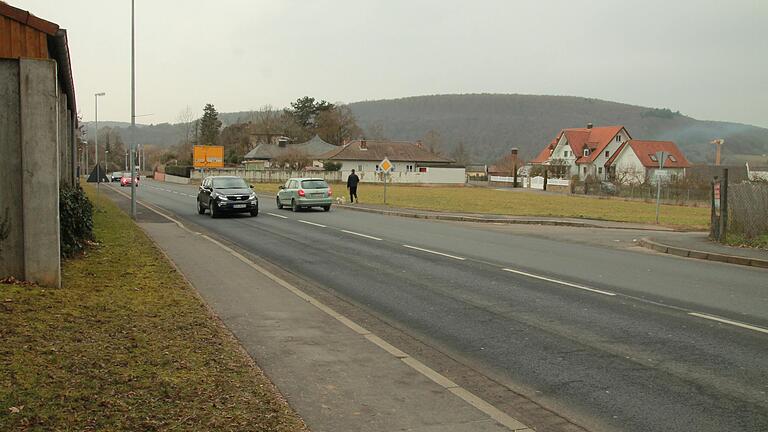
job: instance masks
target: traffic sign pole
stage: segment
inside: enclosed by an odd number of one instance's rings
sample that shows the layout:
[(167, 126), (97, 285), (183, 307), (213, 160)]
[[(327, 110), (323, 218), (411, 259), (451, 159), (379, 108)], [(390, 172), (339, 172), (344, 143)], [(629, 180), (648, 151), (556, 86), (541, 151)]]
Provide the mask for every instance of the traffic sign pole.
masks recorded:
[(663, 151), (660, 151), (655, 154), (657, 158), (659, 164), (659, 168), (656, 173), (657, 181), (657, 189), (656, 212), (656, 224), (659, 224), (660, 208), (660, 200), (661, 178), (661, 170), (663, 169), (664, 163), (668, 153)]

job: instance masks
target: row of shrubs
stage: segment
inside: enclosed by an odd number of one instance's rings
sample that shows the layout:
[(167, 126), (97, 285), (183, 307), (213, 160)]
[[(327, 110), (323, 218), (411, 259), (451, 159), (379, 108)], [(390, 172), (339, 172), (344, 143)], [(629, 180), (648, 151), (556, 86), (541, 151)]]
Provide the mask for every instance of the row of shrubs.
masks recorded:
[(169, 165), (165, 165), (165, 174), (188, 178), (190, 177), (190, 174), (193, 169), (193, 166)]

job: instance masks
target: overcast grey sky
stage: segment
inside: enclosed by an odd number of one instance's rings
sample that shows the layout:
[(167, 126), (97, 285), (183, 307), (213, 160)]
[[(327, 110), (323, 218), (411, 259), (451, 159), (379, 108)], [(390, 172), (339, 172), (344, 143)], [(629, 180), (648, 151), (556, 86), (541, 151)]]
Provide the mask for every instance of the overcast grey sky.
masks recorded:
[[(174, 122), (179, 112), (189, 105), (197, 112), (209, 101), (221, 112), (249, 110), (268, 104), (281, 108), (302, 95), (343, 102), (433, 94), (476, 92), (575, 95), (655, 107), (667, 107), (700, 119), (725, 120), (768, 126), (768, 1), (760, 0), (640, 0), (636, 1), (412, 0), (136, 0), (137, 40), (137, 114), (154, 114), (137, 120), (142, 123)], [(93, 121), (93, 92), (106, 91), (108, 96), (100, 99), (100, 119), (130, 121), (130, 0), (6, 0), (13, 4), (68, 29), (79, 107), (86, 121)]]

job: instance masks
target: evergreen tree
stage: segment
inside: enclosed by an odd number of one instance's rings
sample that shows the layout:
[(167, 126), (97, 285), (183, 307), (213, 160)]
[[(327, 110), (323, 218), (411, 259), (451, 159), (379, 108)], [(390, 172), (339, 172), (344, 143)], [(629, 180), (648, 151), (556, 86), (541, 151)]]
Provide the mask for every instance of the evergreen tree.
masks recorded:
[(218, 114), (213, 104), (205, 104), (204, 113), (200, 121), (199, 126), (200, 144), (207, 145), (212, 145), (216, 144), (218, 137), (220, 128), (222, 124), (218, 118)]

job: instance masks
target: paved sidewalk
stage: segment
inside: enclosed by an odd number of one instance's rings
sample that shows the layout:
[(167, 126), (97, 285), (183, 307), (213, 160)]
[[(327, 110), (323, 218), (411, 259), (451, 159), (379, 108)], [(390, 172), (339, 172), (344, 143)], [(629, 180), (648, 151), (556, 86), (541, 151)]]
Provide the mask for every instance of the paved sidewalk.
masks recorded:
[(654, 233), (639, 242), (643, 246), (664, 253), (693, 258), (751, 266), (768, 268), (768, 250), (752, 248), (741, 248), (724, 245), (709, 240), (708, 233), (697, 233)]
[(166, 253), (240, 341), (313, 431), (446, 431), (450, 432), (531, 430), (473, 395), (372, 334), (339, 316), (333, 316), (334, 312), (286, 283), (265, 274), (263, 269), (243, 256), (203, 235), (189, 231), (166, 219), (156, 215), (139, 224)]

